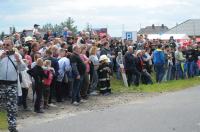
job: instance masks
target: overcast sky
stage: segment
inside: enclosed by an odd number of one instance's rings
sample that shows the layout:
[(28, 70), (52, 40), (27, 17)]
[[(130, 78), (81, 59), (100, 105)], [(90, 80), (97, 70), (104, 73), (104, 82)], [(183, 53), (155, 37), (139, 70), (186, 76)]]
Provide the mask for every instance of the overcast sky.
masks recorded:
[(0, 31), (4, 31), (8, 32), (9, 26), (15, 26), (18, 32), (19, 31), (25, 28), (26, 29), (32, 29), (32, 25), (36, 23), (42, 25), (49, 22), (54, 24), (59, 23), (64, 20), (68, 17), (71, 17), (75, 20), (79, 30), (81, 30), (86, 27), (86, 23), (90, 23), (94, 28), (107, 27), (109, 32), (113, 36), (120, 36), (122, 31), (123, 23), (125, 30), (130, 31), (139, 30), (139, 28), (154, 24), (157, 25), (165, 24), (169, 27), (172, 27), (176, 25), (176, 23), (180, 23), (188, 19), (199, 18), (200, 10), (199, 8), (200, 2), (199, 0), (0, 0)]

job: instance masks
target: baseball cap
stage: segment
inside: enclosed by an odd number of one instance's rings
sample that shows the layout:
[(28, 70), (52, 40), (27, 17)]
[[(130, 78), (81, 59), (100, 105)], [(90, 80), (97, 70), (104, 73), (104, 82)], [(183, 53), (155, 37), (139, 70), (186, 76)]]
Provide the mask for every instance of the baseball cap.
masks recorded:
[(34, 27), (37, 27), (41, 25), (35, 24), (34, 23)]

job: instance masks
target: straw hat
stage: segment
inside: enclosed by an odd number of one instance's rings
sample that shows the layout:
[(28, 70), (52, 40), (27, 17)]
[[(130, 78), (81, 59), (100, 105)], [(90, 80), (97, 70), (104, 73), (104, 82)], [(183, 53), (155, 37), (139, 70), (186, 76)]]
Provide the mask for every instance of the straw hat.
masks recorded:
[(137, 55), (143, 51), (141, 50), (139, 50), (136, 52), (136, 56)]
[(25, 42), (32, 41), (34, 39), (30, 36), (29, 36), (25, 38)]

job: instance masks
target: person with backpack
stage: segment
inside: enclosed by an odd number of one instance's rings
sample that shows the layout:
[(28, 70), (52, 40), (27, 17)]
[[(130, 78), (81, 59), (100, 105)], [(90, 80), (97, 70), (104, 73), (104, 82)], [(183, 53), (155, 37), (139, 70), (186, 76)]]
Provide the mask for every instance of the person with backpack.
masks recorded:
[(66, 93), (67, 95), (66, 91), (67, 93), (66, 89), (67, 89), (66, 85), (67, 85), (69, 81), (68, 74), (71, 69), (70, 61), (66, 56), (66, 50), (64, 49), (60, 49), (59, 54), (58, 61), (59, 67), (57, 79), (56, 84), (56, 98), (57, 102), (63, 102), (64, 96)]
[(163, 50), (162, 49), (161, 50), (162, 46), (163, 45), (159, 44), (157, 49), (153, 52), (153, 58), (154, 66), (156, 74), (156, 81), (157, 83), (161, 83), (162, 80), (164, 75), (165, 69), (164, 71), (165, 57)]
[(59, 71), (59, 64), (57, 58), (53, 57), (53, 53), (49, 48), (48, 51), (47, 49), (45, 53), (46, 57), (45, 55), (44, 60), (50, 60), (51, 62), (51, 67), (53, 67), (55, 71), (55, 74), (54, 74), (52, 82), (50, 87), (50, 91), (49, 104), (52, 105), (53, 105), (52, 102), (52, 100), (55, 94), (55, 92), (54, 92), (56, 88), (56, 85), (57, 77), (59, 74), (58, 69)]

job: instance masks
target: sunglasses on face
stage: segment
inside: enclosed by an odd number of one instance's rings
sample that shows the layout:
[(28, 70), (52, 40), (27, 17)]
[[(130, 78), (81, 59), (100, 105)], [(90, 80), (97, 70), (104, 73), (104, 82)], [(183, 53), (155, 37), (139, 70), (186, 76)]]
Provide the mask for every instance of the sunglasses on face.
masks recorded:
[(11, 44), (3, 44), (3, 46), (7, 47), (11, 46)]

